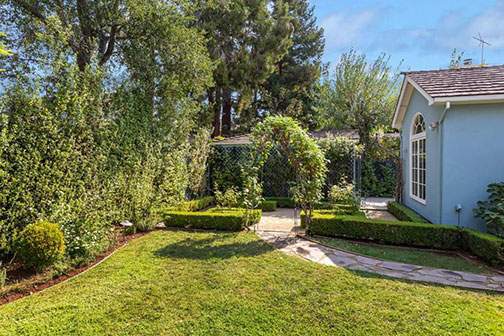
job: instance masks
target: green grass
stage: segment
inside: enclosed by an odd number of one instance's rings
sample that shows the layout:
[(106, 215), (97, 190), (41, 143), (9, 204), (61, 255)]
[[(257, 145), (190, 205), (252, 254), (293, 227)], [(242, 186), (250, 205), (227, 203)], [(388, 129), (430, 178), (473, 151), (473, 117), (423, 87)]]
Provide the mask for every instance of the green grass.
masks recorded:
[(45, 291), (4, 306), (0, 307), (0, 335), (66, 335), (70, 334), (91, 335), (326, 335), (496, 335), (504, 331), (504, 295), (382, 278), (363, 273), (356, 273), (337, 267), (325, 266), (287, 255), (273, 249), (252, 233), (200, 233), (163, 231), (154, 233), (129, 243), (100, 265), (76, 278)]
[(387, 246), (380, 246), (347, 240), (343, 239), (316, 237), (316, 240), (333, 247), (373, 257), (412, 264), (439, 268), (476, 273), (495, 274), (497, 273), (483, 264), (476, 261), (471, 261), (457, 256), (453, 254), (443, 253), (439, 253), (417, 249)]

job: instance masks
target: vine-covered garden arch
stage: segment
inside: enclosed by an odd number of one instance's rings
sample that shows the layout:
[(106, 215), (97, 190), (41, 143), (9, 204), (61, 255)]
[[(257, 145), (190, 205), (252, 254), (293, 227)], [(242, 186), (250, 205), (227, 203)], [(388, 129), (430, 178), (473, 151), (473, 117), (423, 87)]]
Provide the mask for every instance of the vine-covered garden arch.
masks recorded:
[[(289, 117), (270, 116), (254, 127), (251, 139), (252, 145), (251, 147), (252, 163), (248, 172), (250, 184), (257, 183), (257, 172), (266, 162), (275, 144), (280, 146), (285, 152), (289, 163), (293, 166), (295, 173), (295, 185), (291, 188), (291, 192), (296, 202), (298, 202), (306, 217), (305, 223), (308, 230), (310, 227), (314, 203), (322, 197), (322, 188), (327, 170), (326, 165), (326, 160), (322, 151), (316, 143), (298, 123)], [(249, 187), (249, 192), (252, 192), (253, 187)]]

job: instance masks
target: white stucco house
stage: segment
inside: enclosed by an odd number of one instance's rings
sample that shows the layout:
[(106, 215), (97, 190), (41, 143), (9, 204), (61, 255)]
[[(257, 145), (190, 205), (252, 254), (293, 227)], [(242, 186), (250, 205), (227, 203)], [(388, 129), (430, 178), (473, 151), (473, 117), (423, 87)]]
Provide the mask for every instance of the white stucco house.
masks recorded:
[(435, 224), (456, 225), (485, 231), (486, 227), (483, 221), (474, 217), (472, 211), (477, 205), (477, 201), (487, 199), (487, 184), (504, 181), (504, 66), (479, 66), (442, 70), (406, 72), (393, 121), (393, 127), (401, 131), (401, 151), (404, 186), (402, 195), (404, 204)]

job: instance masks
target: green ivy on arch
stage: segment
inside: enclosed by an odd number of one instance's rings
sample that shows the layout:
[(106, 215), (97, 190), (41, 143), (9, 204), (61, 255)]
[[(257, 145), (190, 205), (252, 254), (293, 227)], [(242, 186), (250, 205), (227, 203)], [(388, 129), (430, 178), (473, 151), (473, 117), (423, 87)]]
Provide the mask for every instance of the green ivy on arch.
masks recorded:
[(308, 230), (310, 227), (314, 203), (322, 197), (322, 188), (327, 170), (326, 165), (326, 160), (323, 152), (317, 144), (299, 124), (290, 117), (270, 116), (254, 127), (251, 138), (252, 146), (251, 144), (252, 165), (248, 170), (247, 174), (252, 180), (257, 181), (257, 172), (266, 162), (274, 146), (278, 145), (285, 151), (288, 161), (292, 166), (295, 172), (295, 184), (290, 190), (296, 202), (299, 203), (302, 210), (306, 215), (306, 225)]

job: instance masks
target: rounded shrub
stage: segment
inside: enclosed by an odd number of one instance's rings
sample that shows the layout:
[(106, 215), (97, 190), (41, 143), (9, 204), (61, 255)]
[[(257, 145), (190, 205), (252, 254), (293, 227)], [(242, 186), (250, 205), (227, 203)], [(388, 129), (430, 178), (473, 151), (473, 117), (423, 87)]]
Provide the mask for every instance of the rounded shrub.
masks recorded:
[(40, 221), (26, 227), (19, 236), (17, 252), (18, 256), (25, 266), (37, 270), (41, 270), (51, 265), (63, 256), (65, 249), (63, 233), (57, 224), (41, 221)]

